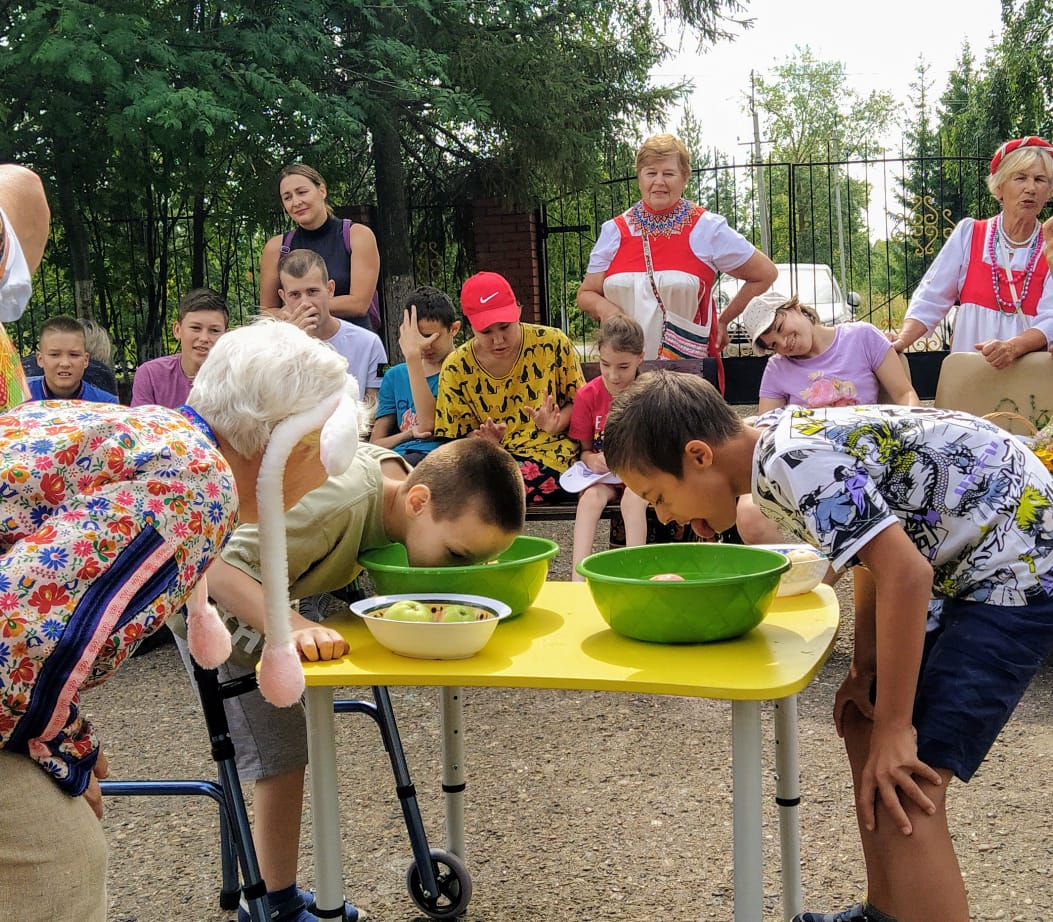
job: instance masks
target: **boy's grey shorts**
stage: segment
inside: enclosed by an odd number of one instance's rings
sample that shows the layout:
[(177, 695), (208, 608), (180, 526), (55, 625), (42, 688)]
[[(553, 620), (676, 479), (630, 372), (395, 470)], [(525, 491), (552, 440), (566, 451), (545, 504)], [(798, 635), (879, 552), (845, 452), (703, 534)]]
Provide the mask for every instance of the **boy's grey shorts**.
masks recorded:
[[(268, 703), (257, 688), (243, 694), (229, 698), (224, 702), (231, 738), (236, 752), (236, 764), (241, 781), (255, 781), (305, 767), (308, 761), (305, 711), (302, 705), (279, 708)], [(252, 669), (235, 661), (219, 667), (218, 676), (220, 682), (251, 673)], [(193, 680), (193, 662), (184, 638), (175, 633), (175, 641), (196, 692), (197, 685)], [(201, 746), (208, 746), (207, 732), (202, 721), (201, 732)]]

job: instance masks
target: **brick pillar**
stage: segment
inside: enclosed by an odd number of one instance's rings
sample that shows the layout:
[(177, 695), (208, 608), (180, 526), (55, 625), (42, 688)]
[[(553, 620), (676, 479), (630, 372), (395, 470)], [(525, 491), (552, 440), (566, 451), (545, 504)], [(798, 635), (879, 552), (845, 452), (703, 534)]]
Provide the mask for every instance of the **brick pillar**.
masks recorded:
[(541, 322), (541, 294), (538, 252), (538, 225), (536, 213), (513, 212), (504, 200), (488, 199), (473, 201), (473, 223), (476, 271), (496, 271), (508, 280), (523, 309), (522, 319), (527, 322)]
[(377, 227), (376, 205), (368, 204), (353, 204), (333, 207), (335, 216), (342, 219), (349, 218), (352, 222), (365, 224), (375, 231)]

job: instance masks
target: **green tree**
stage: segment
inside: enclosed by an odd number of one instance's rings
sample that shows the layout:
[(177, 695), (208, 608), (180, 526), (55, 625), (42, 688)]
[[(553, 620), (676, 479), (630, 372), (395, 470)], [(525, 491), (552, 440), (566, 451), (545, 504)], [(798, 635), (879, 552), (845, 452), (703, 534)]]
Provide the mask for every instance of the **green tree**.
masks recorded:
[(192, 284), (217, 279), (220, 286), (254, 286), (255, 251), (282, 220), (273, 183), (278, 167), (292, 159), (306, 159), (328, 176), (333, 199), (375, 194), (389, 298), (414, 280), (408, 191), (422, 176), (456, 207), (479, 195), (498, 195), (535, 205), (556, 185), (581, 187), (597, 174), (604, 152), (642, 121), (658, 119), (681, 88), (651, 86), (649, 71), (667, 52), (658, 30), (662, 15), (710, 40), (736, 24), (737, 0), (670, 0), (654, 8), (645, 0), (509, 0), (487, 5), (461, 0), (366, 4), (356, 0), (178, 3), (171, 0), (45, 0), (0, 8), (5, 43), (0, 76), (0, 152), (37, 168), (46, 178), (56, 200), (55, 240), (68, 250), (67, 282), (76, 290), (76, 312), (132, 329), (137, 359), (162, 349), (171, 300)]
[[(380, 10), (369, 22), (383, 38), (370, 43), (384, 81), (362, 78), (367, 117), (372, 131), (382, 249), (388, 256), (389, 298), (412, 279), (406, 164), (414, 164), (431, 185), (443, 188), (455, 208), (477, 197), (505, 197), (521, 207), (535, 207), (557, 188), (581, 188), (598, 177), (602, 150), (632, 134), (634, 124), (656, 120), (683, 88), (651, 86), (648, 74), (666, 53), (651, 6), (643, 0), (542, 0), (506, 0), (486, 7), (458, 2), (438, 6), (406, 4)], [(740, 9), (735, 0), (683, 0), (663, 6), (666, 12), (711, 38), (717, 34), (724, 15)]]
[(876, 142), (890, 125), (896, 107), (890, 93), (876, 92), (863, 96), (850, 87), (843, 62), (819, 60), (808, 46), (796, 48), (794, 54), (775, 67), (772, 79), (756, 78), (755, 96), (762, 126), (762, 136), (768, 140), (773, 257), (776, 261), (825, 262), (837, 267), (844, 251), (848, 262), (864, 257), (868, 249), (864, 220), (868, 191), (864, 182), (846, 177), (845, 161), (881, 150)]
[[(223, 221), (222, 210), (231, 204), (243, 206), (259, 202), (258, 176), (272, 171), (276, 137), (292, 147), (306, 146), (324, 118), (326, 137), (365, 134), (351, 98), (305, 91), (332, 83), (335, 43), (321, 3), (301, 2), (293, 13), (276, 4), (191, 5), (143, 0), (99, 4), (66, 0), (5, 7), (7, 48), (0, 62), (0, 82), (13, 104), (1, 113), (0, 146), (35, 167), (50, 181), (63, 243), (69, 248), (69, 268), (78, 315), (89, 316), (96, 310), (139, 311), (138, 359), (161, 351), (170, 296), (205, 279), (207, 263), (221, 256), (219, 278), (231, 280), (232, 233), (222, 254), (206, 238), (206, 226)], [(113, 257), (118, 247), (132, 254), (126, 261)], [(112, 328), (122, 326), (116, 317), (101, 317)]]

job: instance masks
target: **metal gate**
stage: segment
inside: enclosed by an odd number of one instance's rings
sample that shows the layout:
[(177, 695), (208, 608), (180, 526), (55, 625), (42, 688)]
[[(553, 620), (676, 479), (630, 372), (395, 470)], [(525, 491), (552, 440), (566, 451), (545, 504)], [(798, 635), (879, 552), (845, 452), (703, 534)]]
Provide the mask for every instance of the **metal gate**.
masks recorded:
[[(913, 290), (957, 222), (966, 216), (983, 217), (996, 213), (998, 206), (986, 189), (987, 159), (978, 157), (898, 158), (831, 160), (811, 163), (720, 164), (694, 170), (684, 195), (723, 217), (761, 250), (762, 227), (767, 228), (772, 260), (778, 263), (827, 265), (844, 291), (859, 294), (855, 318), (869, 321), (883, 329), (897, 329)], [(560, 327), (587, 353), (594, 323), (577, 309), (575, 297), (602, 223), (627, 209), (639, 196), (635, 176), (626, 176), (581, 192), (562, 194), (545, 203), (540, 214), (544, 284), (548, 322)], [(718, 282), (715, 297), (727, 302)], [(929, 341), (928, 348), (943, 348), (943, 342)], [(760, 188), (768, 207), (762, 214)], [(743, 354), (741, 348), (733, 347), (731, 355)]]

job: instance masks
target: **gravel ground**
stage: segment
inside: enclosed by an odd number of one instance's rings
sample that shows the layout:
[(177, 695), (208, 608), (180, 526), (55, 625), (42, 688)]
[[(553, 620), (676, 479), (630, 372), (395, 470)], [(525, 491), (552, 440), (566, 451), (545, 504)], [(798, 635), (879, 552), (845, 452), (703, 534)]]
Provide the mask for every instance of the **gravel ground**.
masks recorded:
[[(466, 689), (467, 859), (475, 886), (466, 922), (645, 920), (717, 922), (732, 919), (730, 705), (720, 702), (632, 695), (497, 689)], [(1036, 920), (1053, 916), (1053, 806), (1046, 776), (1053, 748), (1050, 709), (1053, 681), (1048, 669), (1039, 676), (976, 779), (967, 786), (956, 783), (951, 798), (952, 825), (976, 920)], [(223, 922), (234, 915), (218, 909), (219, 864), (217, 810), (205, 799), (109, 797), (104, 823), (111, 847), (110, 922)], [(175, 650), (167, 646), (130, 661), (112, 681), (86, 695), (86, 705), (105, 736), (113, 778), (214, 778), (202, 719)], [(808, 907), (833, 909), (859, 898), (865, 886), (850, 797), (850, 778), (829, 715), (834, 692), (848, 664), (852, 600), (839, 589), (845, 627), (834, 654), (799, 703), (802, 792), (803, 888)], [(337, 717), (338, 751), (342, 753), (342, 807), (347, 894), (375, 922), (409, 922), (423, 918), (406, 893), (405, 874), (411, 855), (386, 756), (375, 726), (358, 715)], [(391, 695), (431, 846), (444, 846), (437, 690), (396, 687)], [(765, 922), (781, 920), (773, 769), (765, 770)], [(529, 530), (558, 540), (564, 549), (553, 565), (550, 578), (569, 579), (570, 523), (544, 523)], [(313, 874), (308, 815), (303, 838), (300, 883), (310, 885)], [(368, 697), (369, 689), (349, 688), (340, 697)], [(764, 710), (765, 739), (772, 733), (771, 714)]]

